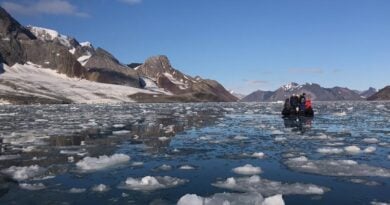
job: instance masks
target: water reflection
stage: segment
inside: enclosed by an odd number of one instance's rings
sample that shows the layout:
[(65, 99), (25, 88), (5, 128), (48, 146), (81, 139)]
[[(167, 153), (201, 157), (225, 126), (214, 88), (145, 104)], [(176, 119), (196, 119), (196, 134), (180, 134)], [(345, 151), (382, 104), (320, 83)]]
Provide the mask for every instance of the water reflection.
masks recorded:
[(301, 133), (302, 135), (312, 127), (312, 122), (313, 118), (311, 117), (301, 117), (295, 116), (293, 117), (285, 117), (283, 118), (284, 122), (284, 126), (287, 128), (292, 128), (292, 131)]

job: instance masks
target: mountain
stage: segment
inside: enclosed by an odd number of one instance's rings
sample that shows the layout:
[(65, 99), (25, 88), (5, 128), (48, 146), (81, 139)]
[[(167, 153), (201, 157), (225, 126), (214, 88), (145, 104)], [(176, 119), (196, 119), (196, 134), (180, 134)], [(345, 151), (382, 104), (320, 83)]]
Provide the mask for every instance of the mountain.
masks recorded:
[(377, 90), (374, 88), (370, 87), (368, 90), (362, 91), (363, 92), (359, 93), (361, 97), (362, 96), (364, 98), (368, 98), (375, 94), (376, 92), (377, 94)]
[(228, 90), (230, 94), (231, 94), (240, 100), (241, 99), (245, 97), (246, 95), (239, 93), (236, 92), (232, 90)]
[[(149, 58), (141, 65), (135, 68), (139, 75), (145, 80), (150, 82), (154, 85), (156, 85), (161, 88), (176, 95), (175, 97), (183, 98), (186, 102), (188, 98), (188, 100), (203, 101), (221, 101), (226, 102), (233, 101), (237, 101), (238, 99), (230, 93), (220, 84), (216, 81), (207, 79), (203, 79), (199, 77), (195, 77), (195, 78), (185, 74), (174, 68), (172, 66), (168, 58), (163, 55), (158, 56), (154, 56)], [(148, 85), (149, 83), (145, 83)]]
[(390, 86), (388, 86), (384, 87), (385, 88), (379, 90), (378, 92), (371, 96), (366, 99), (371, 100), (390, 100)]
[(215, 81), (186, 75), (173, 68), (166, 56), (158, 56), (149, 58), (142, 64), (123, 64), (104, 48), (96, 48), (89, 42), (79, 42), (74, 38), (61, 34), (55, 30), (32, 26), (25, 27), (21, 25), (0, 6), (0, 101), (23, 104), (36, 103), (84, 103), (107, 102), (165, 102), (182, 101), (186, 102), (199, 101), (234, 101), (238, 99), (230, 94), (222, 85)]
[(268, 100), (274, 92), (270, 91), (266, 91), (258, 90), (246, 96), (239, 101), (246, 102), (255, 102), (268, 101)]
[(287, 98), (293, 94), (300, 94), (305, 93), (311, 96), (312, 100), (323, 101), (328, 101), (351, 100), (365, 100), (359, 94), (354, 91), (347, 88), (340, 87), (326, 88), (321, 87), (319, 84), (312, 83), (308, 83), (300, 85), (296, 83), (292, 82), (282, 86), (274, 91), (256, 91), (245, 97), (242, 101), (248, 102), (255, 101), (283, 101)]

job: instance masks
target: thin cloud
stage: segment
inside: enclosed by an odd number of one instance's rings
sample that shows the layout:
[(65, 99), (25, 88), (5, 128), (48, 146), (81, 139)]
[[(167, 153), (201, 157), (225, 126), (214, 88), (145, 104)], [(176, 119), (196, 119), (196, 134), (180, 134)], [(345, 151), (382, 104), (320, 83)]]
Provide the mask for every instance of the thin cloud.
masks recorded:
[(308, 74), (306, 73), (315, 74), (322, 74), (323, 72), (324, 71), (320, 68), (292, 68), (288, 69), (288, 72), (291, 73), (299, 73)]
[(268, 81), (262, 80), (252, 80), (244, 79), (245, 82), (250, 85), (256, 85), (263, 84), (263, 85), (268, 83)]
[(43, 14), (48, 15), (65, 15), (81, 17), (86, 17), (90, 16), (86, 13), (79, 11), (77, 7), (65, 0), (39, 0), (34, 2), (24, 3), (18, 3), (7, 1), (1, 3), (1, 6), (9, 12), (13, 14), (18, 14), (30, 16)]
[(119, 0), (119, 2), (125, 3), (130, 5), (134, 5), (137, 4), (142, 3), (142, 0)]

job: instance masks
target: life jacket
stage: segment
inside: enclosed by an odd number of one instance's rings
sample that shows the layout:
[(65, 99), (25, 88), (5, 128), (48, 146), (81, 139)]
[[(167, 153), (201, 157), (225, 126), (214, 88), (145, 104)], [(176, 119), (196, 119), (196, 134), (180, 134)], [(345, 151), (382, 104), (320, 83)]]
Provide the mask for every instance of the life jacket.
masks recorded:
[(308, 109), (312, 107), (312, 105), (311, 100), (306, 100), (305, 104), (305, 108)]

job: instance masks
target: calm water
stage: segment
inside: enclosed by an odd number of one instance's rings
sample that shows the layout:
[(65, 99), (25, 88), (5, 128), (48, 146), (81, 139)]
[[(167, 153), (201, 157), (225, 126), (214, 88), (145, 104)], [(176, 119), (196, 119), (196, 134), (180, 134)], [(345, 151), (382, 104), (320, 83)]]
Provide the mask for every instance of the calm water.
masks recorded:
[(226, 193), (226, 200), (233, 202), (239, 195), (250, 201), (251, 193), (259, 193), (265, 197), (282, 194), (286, 204), (367, 204), (378, 202), (390, 202), (390, 103), (344, 102), (315, 103), (316, 116), (312, 119), (283, 119), (280, 114), (281, 104), (266, 103), (250, 104), (239, 103), (175, 104), (76, 105), (24, 106), (0, 106), (0, 204), (176, 204), (183, 195), (190, 194), (213, 198), (218, 193)]

